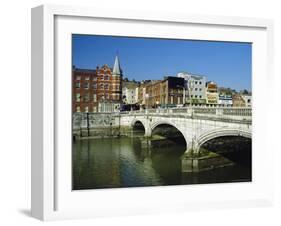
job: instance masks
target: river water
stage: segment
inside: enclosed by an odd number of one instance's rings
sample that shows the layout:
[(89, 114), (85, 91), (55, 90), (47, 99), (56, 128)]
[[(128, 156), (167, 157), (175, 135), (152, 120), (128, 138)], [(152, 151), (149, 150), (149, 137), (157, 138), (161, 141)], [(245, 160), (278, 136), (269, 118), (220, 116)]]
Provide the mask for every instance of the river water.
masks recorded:
[(142, 138), (132, 137), (122, 137), (118, 138), (89, 139), (81, 140), (76, 140), (73, 144), (73, 190), (82, 189), (113, 188), (126, 187), (173, 185), (207, 183), (232, 182), (245, 181), (251, 181), (251, 171), (250, 166), (247, 166), (238, 164), (231, 166), (220, 168), (198, 173), (181, 173), (181, 156), (185, 150), (185, 145), (178, 144), (168, 145), (161, 147), (142, 148), (141, 143)]

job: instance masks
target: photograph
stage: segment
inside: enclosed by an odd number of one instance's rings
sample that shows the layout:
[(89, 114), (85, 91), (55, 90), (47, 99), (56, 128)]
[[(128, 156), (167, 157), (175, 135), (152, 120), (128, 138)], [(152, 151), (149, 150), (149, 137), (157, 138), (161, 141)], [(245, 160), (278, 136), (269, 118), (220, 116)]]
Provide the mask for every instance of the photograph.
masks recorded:
[(252, 42), (240, 42), (176, 39), (149, 37), (133, 37), (85, 34), (72, 34), (72, 66), (70, 75), (72, 83), (72, 123), (72, 190), (140, 187), (222, 183), (239, 183), (252, 182)]

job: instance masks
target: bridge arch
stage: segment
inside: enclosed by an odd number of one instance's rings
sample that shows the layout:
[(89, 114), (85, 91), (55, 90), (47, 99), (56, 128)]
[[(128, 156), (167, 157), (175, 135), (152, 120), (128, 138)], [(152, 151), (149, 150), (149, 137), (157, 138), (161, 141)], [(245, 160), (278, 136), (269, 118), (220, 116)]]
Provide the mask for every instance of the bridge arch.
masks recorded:
[(221, 129), (217, 129), (209, 131), (203, 134), (197, 138), (194, 149), (195, 152), (198, 153), (202, 145), (208, 141), (219, 137), (230, 136), (240, 136), (251, 139), (252, 138), (251, 131), (244, 130), (238, 129), (227, 128)]
[(145, 129), (145, 121), (144, 123), (141, 119), (135, 118), (131, 121), (131, 127), (132, 127), (138, 122), (140, 122), (143, 126)]
[(189, 142), (188, 141), (187, 136), (186, 138), (186, 134), (181, 128), (180, 129), (177, 125), (170, 121), (166, 120), (157, 120), (157, 121), (151, 124), (150, 129), (150, 133), (151, 135), (153, 131), (157, 126), (162, 125), (169, 125), (175, 128), (180, 132), (183, 137), (185, 141), (185, 142), (187, 146)]
[(149, 130), (147, 126), (146, 122), (141, 119), (137, 118), (134, 118), (130, 123), (131, 128), (133, 129), (136, 124), (139, 123), (143, 126), (144, 130), (144, 135), (146, 136), (147, 133), (149, 133)]

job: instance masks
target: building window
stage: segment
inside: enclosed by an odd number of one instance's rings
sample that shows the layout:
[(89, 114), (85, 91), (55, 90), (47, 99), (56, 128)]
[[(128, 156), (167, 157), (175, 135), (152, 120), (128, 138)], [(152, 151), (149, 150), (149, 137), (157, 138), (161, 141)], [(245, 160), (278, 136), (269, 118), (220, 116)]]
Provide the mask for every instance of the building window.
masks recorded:
[(109, 99), (109, 94), (107, 92), (105, 95), (105, 99)]
[(104, 85), (102, 84), (101, 83), (99, 88), (101, 89), (104, 89)]
[(105, 84), (104, 87), (105, 90), (108, 90), (109, 89), (109, 85), (107, 84)]
[(98, 84), (94, 83), (93, 82), (92, 87), (95, 91), (97, 89), (97, 85)]
[(80, 88), (80, 82), (76, 82), (75, 85), (76, 88)]
[(195, 98), (197, 98), (197, 95), (195, 95)]
[(93, 94), (93, 102), (97, 102), (97, 94)]
[(85, 94), (84, 97), (84, 102), (89, 102), (89, 94)]
[(97, 107), (95, 106), (93, 106), (93, 112), (97, 112)]
[(191, 95), (191, 98), (193, 98), (193, 95)]
[(180, 104), (180, 97), (178, 97), (178, 104)]
[(80, 112), (81, 110), (80, 111), (80, 106), (76, 106), (76, 112)]
[(200, 94), (199, 98), (201, 99), (202, 97)]
[(197, 89), (199, 88), (195, 88), (195, 91), (199, 90)]
[(202, 88), (199, 88), (199, 91), (202, 91)]
[(199, 82), (195, 81), (195, 85), (196, 84)]
[(84, 87), (85, 89), (89, 89), (89, 83), (87, 81), (85, 84), (84, 82)]
[(80, 93), (76, 93), (76, 102), (80, 102), (80, 97), (81, 97)]
[(81, 76), (76, 76), (76, 80), (81, 80)]
[(199, 84), (201, 85), (202, 83), (200, 80)]
[(104, 94), (100, 94), (100, 99), (103, 100), (104, 100)]
[(97, 77), (95, 75), (93, 78), (93, 81), (97, 81)]
[(87, 105), (85, 108), (85, 112), (89, 112), (89, 107)]
[(85, 76), (85, 80), (89, 80), (89, 76)]
[(104, 76), (104, 80), (108, 81), (109, 79), (109, 77), (110, 76), (106, 75)]

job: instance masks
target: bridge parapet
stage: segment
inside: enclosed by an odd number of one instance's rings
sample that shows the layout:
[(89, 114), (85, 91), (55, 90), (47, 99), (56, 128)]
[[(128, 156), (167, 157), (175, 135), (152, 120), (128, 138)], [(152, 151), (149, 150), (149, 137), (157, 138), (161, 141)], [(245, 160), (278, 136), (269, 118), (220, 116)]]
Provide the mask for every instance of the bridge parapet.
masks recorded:
[(154, 109), (140, 110), (123, 112), (121, 113), (126, 114), (142, 113), (140, 114), (149, 113), (153, 113), (172, 114), (182, 113), (185, 114), (194, 114), (192, 115), (201, 114), (224, 115), (248, 116), (252, 116), (252, 109), (248, 107), (183, 107), (179, 108), (158, 108)]
[(125, 114), (137, 116), (144, 115), (156, 116), (173, 117), (183, 117), (207, 119), (222, 120), (224, 119), (229, 120), (241, 120), (245, 122), (251, 123), (252, 116), (252, 112), (251, 108), (233, 107), (187, 107), (183, 108), (175, 108), (161, 109), (163, 108), (154, 109), (140, 110), (134, 111), (122, 112), (122, 115), (127, 115)]

